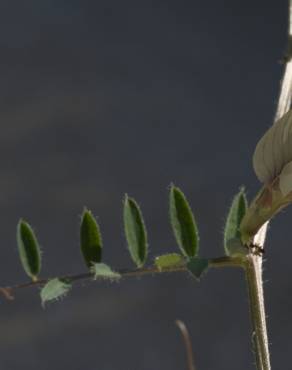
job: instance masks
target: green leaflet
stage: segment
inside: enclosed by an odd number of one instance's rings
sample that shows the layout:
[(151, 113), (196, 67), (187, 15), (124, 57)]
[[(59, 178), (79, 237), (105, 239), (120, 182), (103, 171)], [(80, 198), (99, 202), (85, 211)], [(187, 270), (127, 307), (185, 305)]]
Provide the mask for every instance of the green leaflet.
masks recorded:
[(225, 248), (228, 252), (228, 255), (234, 257), (243, 257), (247, 256), (248, 253), (249, 255), (249, 249), (242, 244), (241, 240), (237, 238), (232, 238), (234, 239), (229, 239)]
[(194, 218), (193, 214), (185, 196), (179, 188), (172, 186), (170, 192), (170, 219), (173, 231), (177, 242), (183, 254), (188, 257), (192, 257), (196, 256), (198, 252), (199, 243), (199, 239), (198, 230)]
[(102, 239), (99, 227), (94, 217), (91, 212), (85, 208), (82, 215), (80, 231), (80, 245), (82, 254), (86, 264), (89, 269), (94, 263), (100, 263), (102, 256)]
[(155, 258), (155, 265), (160, 271), (165, 270), (178, 266), (182, 266), (184, 262), (184, 259), (182, 255), (175, 253), (169, 253), (171, 254), (167, 254), (159, 256)]
[(23, 267), (28, 276), (32, 278), (33, 281), (37, 280), (37, 277), (40, 272), (41, 266), (41, 257), (40, 248), (38, 242), (34, 233), (31, 227), (28, 223), (23, 220), (20, 220), (17, 226), (17, 233), (16, 237), (20, 259)]
[(118, 273), (114, 271), (107, 265), (103, 263), (95, 263), (91, 268), (92, 273), (94, 273), (94, 279), (101, 278), (112, 280), (119, 280), (121, 277), (122, 276)]
[(189, 271), (195, 278), (195, 279), (200, 280), (202, 274), (207, 272), (209, 266), (209, 262), (208, 259), (200, 258), (192, 258), (188, 260), (187, 267)]
[(63, 297), (69, 292), (72, 287), (72, 285), (67, 281), (62, 279), (56, 278), (49, 280), (46, 284), (42, 289), (40, 293), (43, 308), (47, 302), (51, 301), (56, 300)]
[(133, 198), (129, 198), (126, 194), (124, 202), (124, 209), (123, 213), (125, 234), (128, 245), (128, 247), (131, 257), (134, 262), (139, 268), (143, 266), (146, 260), (148, 252), (147, 234), (142, 214), (140, 209), (138, 205)]
[(242, 187), (238, 193), (237, 193), (233, 199), (227, 218), (224, 231), (224, 246), (226, 255), (233, 255), (234, 249), (230, 244), (234, 245), (234, 239), (238, 239), (240, 242), (241, 234), (239, 229), (242, 220), (246, 212), (248, 205), (245, 193), (245, 189)]

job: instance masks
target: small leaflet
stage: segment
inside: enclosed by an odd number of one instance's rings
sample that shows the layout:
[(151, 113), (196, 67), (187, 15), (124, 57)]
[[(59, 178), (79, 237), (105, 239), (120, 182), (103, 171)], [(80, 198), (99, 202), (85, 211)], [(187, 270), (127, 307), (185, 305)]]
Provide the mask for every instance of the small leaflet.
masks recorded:
[(208, 259), (202, 258), (192, 258), (188, 261), (187, 266), (187, 267), (192, 276), (195, 277), (196, 280), (200, 280), (203, 274), (207, 272), (209, 266), (209, 262)]
[(102, 278), (105, 279), (114, 280), (118, 280), (122, 277), (121, 276), (119, 273), (112, 270), (111, 267), (106, 264), (102, 263), (96, 263), (92, 266), (91, 270), (94, 275), (94, 279)]
[(181, 266), (183, 265), (185, 260), (183, 256), (179, 254), (175, 253), (169, 253), (171, 254), (167, 254), (156, 257), (154, 262), (156, 267), (161, 271), (169, 269), (177, 266)]
[(33, 281), (37, 280), (37, 277), (40, 272), (41, 266), (41, 257), (40, 248), (36, 237), (31, 227), (28, 223), (23, 220), (20, 220), (17, 226), (17, 242), (20, 259), (23, 267), (28, 276), (32, 278)]
[(224, 246), (226, 255), (232, 255), (231, 248), (230, 240), (234, 241), (235, 239), (239, 241), (241, 239), (240, 226), (242, 220), (246, 212), (248, 205), (246, 197), (244, 188), (241, 188), (239, 192), (234, 196), (226, 221), (224, 231)]
[(123, 216), (124, 220), (124, 229), (130, 255), (133, 261), (139, 269), (145, 264), (148, 253), (147, 233), (141, 210), (140, 209), (136, 201), (126, 195), (125, 197), (124, 204)]
[(72, 287), (71, 283), (68, 281), (57, 278), (56, 278), (49, 280), (46, 284), (42, 289), (40, 293), (42, 304), (43, 308), (48, 301), (54, 301), (66, 296)]
[(184, 256), (189, 257), (193, 257), (198, 254), (199, 244), (199, 236), (197, 227), (192, 211), (188, 202), (184, 194), (178, 187), (172, 186), (170, 190), (169, 208), (171, 225), (177, 242), (180, 249)]
[(89, 210), (85, 208), (82, 216), (80, 230), (80, 246), (83, 257), (86, 264), (89, 269), (93, 263), (97, 263), (101, 262), (102, 254), (102, 239), (100, 229), (93, 215)]

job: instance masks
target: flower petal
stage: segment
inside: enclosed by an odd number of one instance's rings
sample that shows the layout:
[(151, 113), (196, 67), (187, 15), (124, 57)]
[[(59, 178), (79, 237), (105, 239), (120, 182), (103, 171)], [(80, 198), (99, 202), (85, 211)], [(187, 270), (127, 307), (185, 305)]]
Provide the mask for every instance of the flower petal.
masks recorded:
[(287, 164), (284, 167), (280, 175), (279, 180), (279, 184), (280, 190), (283, 196), (285, 196), (289, 194), (292, 190), (292, 161)]

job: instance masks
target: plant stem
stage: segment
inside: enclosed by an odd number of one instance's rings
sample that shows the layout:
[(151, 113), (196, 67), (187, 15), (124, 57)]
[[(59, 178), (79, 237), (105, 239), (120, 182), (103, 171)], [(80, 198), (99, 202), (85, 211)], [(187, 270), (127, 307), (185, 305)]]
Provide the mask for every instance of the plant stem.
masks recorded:
[[(183, 265), (174, 267), (161, 270), (157, 267), (153, 266), (137, 269), (121, 269), (116, 271), (123, 277), (138, 277), (146, 275), (150, 275), (163, 273), (180, 272), (184, 272), (188, 270), (185, 264)], [(13, 299), (13, 292), (17, 290), (31, 287), (42, 286), (46, 284), (51, 278), (43, 278), (35, 281), (31, 281), (14, 285), (0, 287), (0, 292), (8, 299)], [(209, 259), (209, 267), (217, 268), (228, 267), (243, 267), (244, 265), (242, 258), (226, 257), (219, 257), (217, 258)], [(84, 273), (69, 275), (64, 275), (57, 278), (67, 280), (71, 282), (76, 282), (82, 280), (91, 280), (94, 278), (94, 274), (89, 272)]]
[(254, 344), (254, 348), (256, 364), (258, 370), (271, 370), (268, 342), (267, 330), (265, 316), (265, 311), (263, 298), (262, 279), (262, 274), (259, 268), (258, 263), (262, 263), (258, 259), (263, 257), (261, 257), (250, 255), (247, 259), (245, 269), (249, 298), (250, 313), (252, 320), (252, 324)]
[[(249, 295), (250, 312), (253, 330), (253, 334), (255, 337), (255, 357), (258, 370), (271, 370), (268, 339), (264, 301), (263, 283), (262, 276), (262, 257), (260, 256), (249, 255), (246, 262), (245, 270)], [(289, 16), (288, 39), (288, 45), (285, 63), (285, 69), (281, 85), (278, 103), (275, 118), (275, 123), (291, 108), (292, 90), (292, 0), (289, 0), (289, 7), (288, 12)], [(254, 237), (253, 244), (257, 245), (263, 248), (267, 229), (268, 221), (261, 228)]]

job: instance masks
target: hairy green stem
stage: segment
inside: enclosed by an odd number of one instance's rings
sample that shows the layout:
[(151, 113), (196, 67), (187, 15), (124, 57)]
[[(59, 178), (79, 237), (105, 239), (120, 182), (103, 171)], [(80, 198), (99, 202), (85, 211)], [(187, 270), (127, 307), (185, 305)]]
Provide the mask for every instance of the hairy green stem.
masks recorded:
[(253, 338), (256, 363), (258, 370), (271, 370), (268, 342), (265, 313), (263, 295), (262, 280), (261, 267), (257, 264), (261, 263), (261, 257), (251, 255), (247, 257), (245, 268), (245, 271), (247, 283), (249, 298), (250, 313), (252, 320)]

